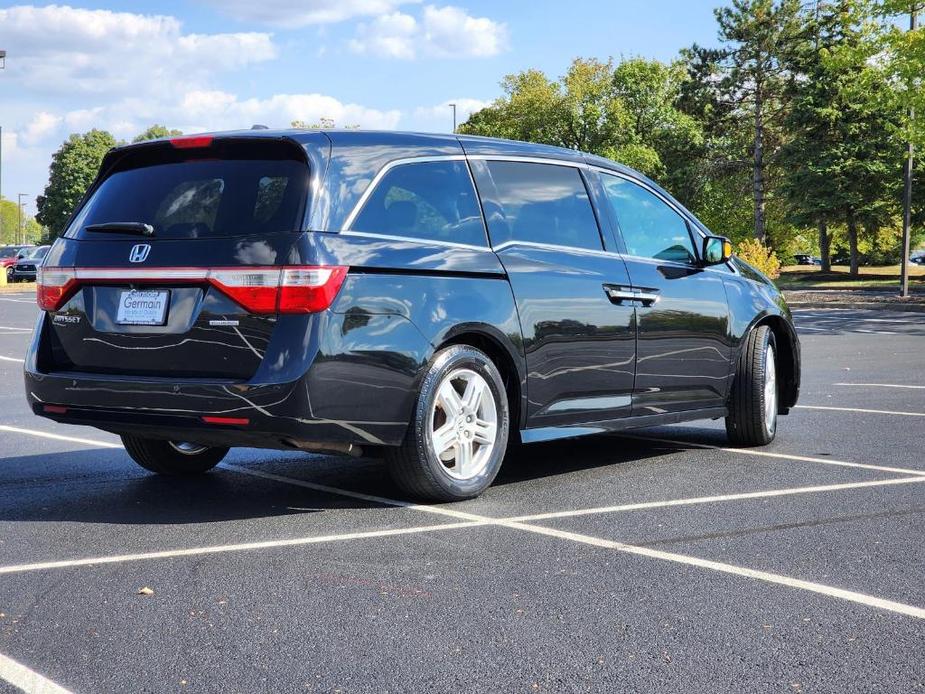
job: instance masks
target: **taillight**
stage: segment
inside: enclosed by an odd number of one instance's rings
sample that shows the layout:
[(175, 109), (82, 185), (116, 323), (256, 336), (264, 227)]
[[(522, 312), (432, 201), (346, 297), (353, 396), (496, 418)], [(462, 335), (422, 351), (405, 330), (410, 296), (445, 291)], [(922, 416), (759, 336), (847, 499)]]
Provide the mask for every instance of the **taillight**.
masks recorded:
[(229, 268), (86, 268), (40, 267), (37, 274), (37, 296), (39, 306), (46, 311), (58, 311), (82, 284), (201, 284), (211, 285), (252, 313), (261, 314), (285, 313), (289, 314), (318, 312), (328, 308), (336, 296), (346, 276), (348, 268), (344, 266), (244, 266)]
[(212, 269), (208, 275), (208, 281), (229, 297), (252, 313), (275, 313), (278, 302), (280, 267), (270, 268), (242, 268)]
[(338, 293), (347, 273), (347, 267), (341, 266), (331, 267), (284, 267), (281, 272), (279, 301), (278, 308), (280, 313), (302, 313), (323, 311), (329, 307)]
[(77, 287), (76, 274), (74, 268), (45, 267), (39, 266), (37, 270), (37, 302), (40, 308), (45, 311), (55, 311), (65, 304)]

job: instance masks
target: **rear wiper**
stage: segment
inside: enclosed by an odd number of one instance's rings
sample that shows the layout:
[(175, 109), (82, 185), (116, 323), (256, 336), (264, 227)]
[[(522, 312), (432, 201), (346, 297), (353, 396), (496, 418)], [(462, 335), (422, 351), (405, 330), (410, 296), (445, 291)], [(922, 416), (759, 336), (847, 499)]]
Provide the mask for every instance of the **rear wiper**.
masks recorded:
[(150, 224), (138, 222), (108, 222), (106, 223), (93, 224), (85, 227), (86, 231), (95, 232), (103, 232), (122, 233), (139, 234), (147, 236), (154, 236), (154, 227)]

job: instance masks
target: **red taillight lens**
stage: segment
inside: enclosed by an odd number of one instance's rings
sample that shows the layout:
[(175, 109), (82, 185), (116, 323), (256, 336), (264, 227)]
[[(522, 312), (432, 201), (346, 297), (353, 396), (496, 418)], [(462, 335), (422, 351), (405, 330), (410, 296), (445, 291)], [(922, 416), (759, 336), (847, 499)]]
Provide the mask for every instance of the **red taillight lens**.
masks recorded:
[(48, 267), (39, 266), (37, 273), (37, 302), (40, 308), (45, 311), (56, 311), (64, 305), (76, 289), (76, 274), (74, 268)]
[(202, 136), (189, 136), (169, 139), (171, 144), (175, 149), (187, 149), (206, 148), (211, 146), (213, 142), (213, 136), (208, 135)]
[(286, 266), (267, 268), (228, 268), (214, 269), (209, 272), (209, 282), (252, 313), (311, 313), (325, 310), (331, 305), (339, 290), (347, 273), (347, 266)]
[(331, 267), (284, 267), (281, 273), (279, 302), (278, 309), (280, 313), (308, 313), (326, 310), (332, 303), (342, 285), (347, 273), (347, 267), (335, 266)]
[(254, 313), (275, 313), (278, 301), (280, 269), (276, 267), (270, 268), (238, 268), (216, 269), (209, 271), (208, 280), (215, 287), (245, 308)]

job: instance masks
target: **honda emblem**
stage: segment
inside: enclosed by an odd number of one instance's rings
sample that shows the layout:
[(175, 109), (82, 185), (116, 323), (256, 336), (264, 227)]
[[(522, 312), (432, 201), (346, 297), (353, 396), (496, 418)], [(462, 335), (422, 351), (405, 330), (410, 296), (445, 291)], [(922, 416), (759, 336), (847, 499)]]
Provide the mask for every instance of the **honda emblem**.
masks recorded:
[(129, 259), (131, 263), (140, 263), (145, 261), (150, 253), (151, 247), (149, 244), (137, 244), (130, 250)]

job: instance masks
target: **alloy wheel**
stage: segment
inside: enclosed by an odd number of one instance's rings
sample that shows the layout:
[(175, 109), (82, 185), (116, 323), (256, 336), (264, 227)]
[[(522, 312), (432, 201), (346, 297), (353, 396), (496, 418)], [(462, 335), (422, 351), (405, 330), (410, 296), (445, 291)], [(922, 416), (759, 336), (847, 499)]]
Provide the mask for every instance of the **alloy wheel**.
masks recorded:
[(764, 400), (765, 408), (765, 425), (768, 432), (773, 434), (776, 428), (776, 423), (778, 404), (778, 398), (776, 378), (776, 366), (774, 350), (773, 346), (769, 344), (766, 351), (765, 362)]
[(498, 415), (495, 400), (488, 382), (478, 373), (470, 369), (462, 368), (453, 371), (446, 375), (439, 386), (431, 412), (428, 432), (431, 449), (450, 476), (460, 480), (469, 480), (481, 474), (489, 463), (497, 439)]

